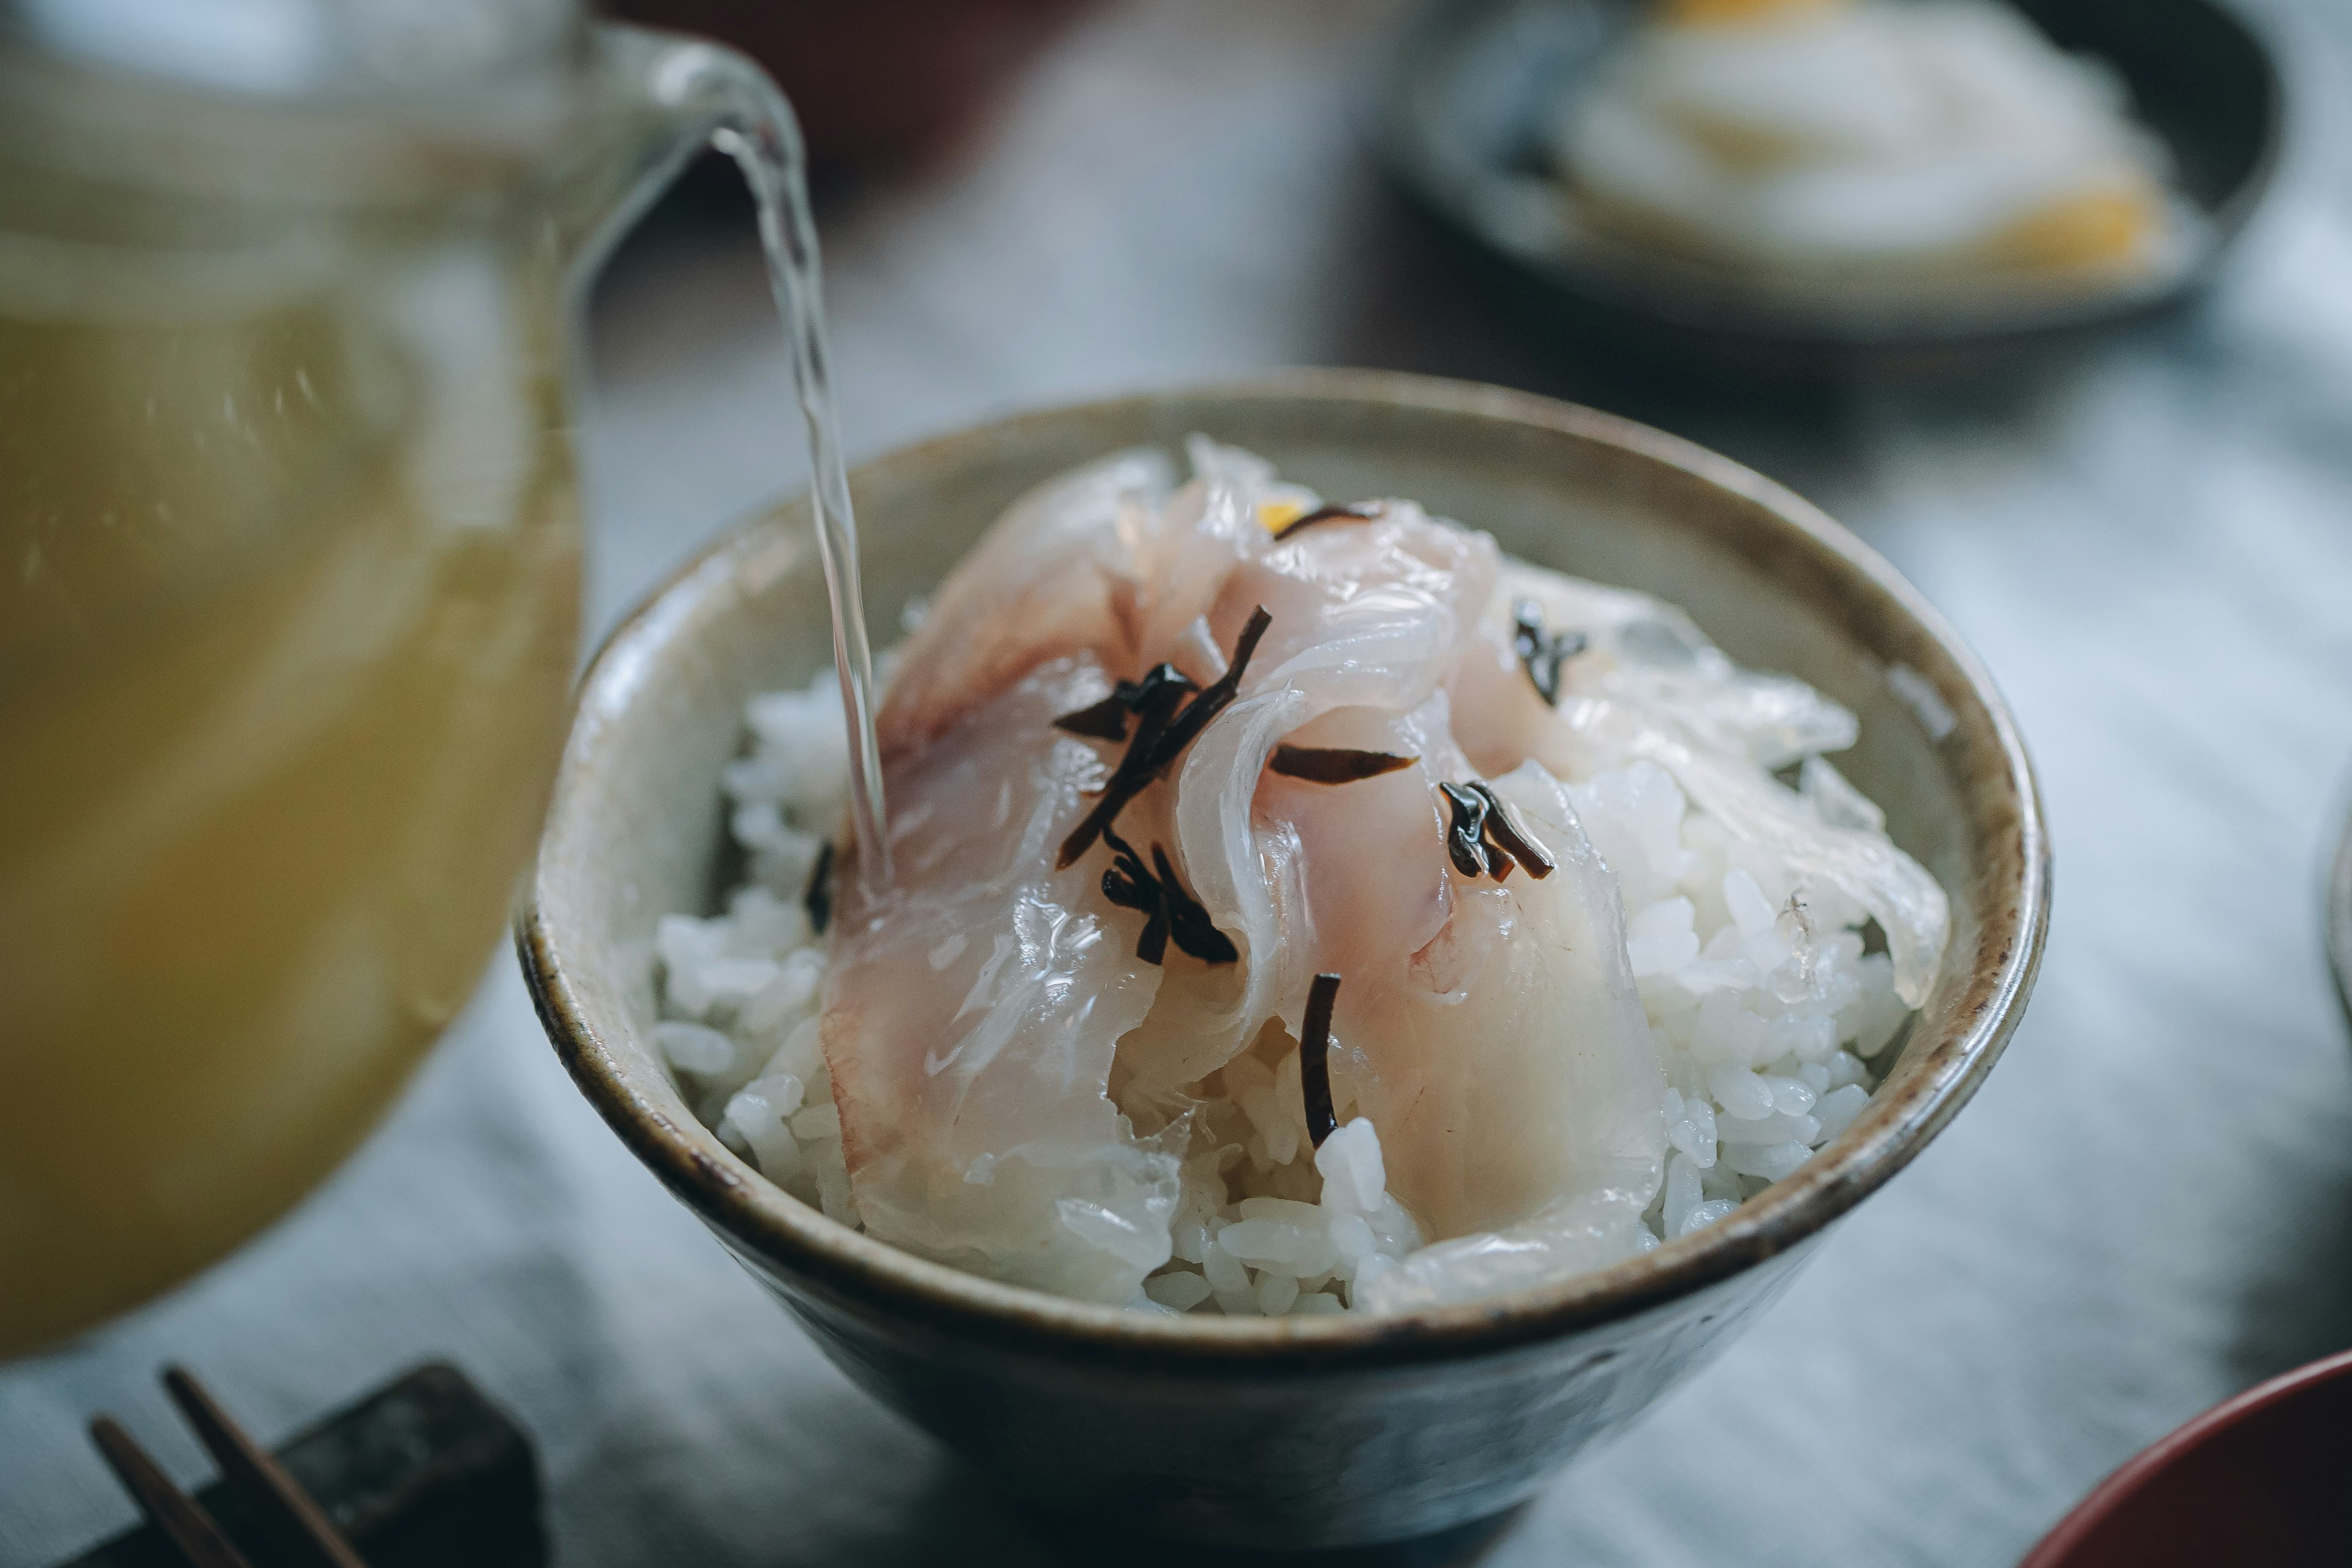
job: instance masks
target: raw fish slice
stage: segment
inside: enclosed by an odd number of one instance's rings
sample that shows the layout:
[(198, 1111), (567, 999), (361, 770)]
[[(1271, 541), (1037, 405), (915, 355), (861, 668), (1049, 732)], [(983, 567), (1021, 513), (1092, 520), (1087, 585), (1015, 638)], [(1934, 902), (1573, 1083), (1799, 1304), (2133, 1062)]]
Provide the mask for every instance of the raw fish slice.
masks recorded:
[(1028, 675), (917, 752), (894, 758), (889, 777), (897, 886), (869, 900), (852, 868), (842, 876), (822, 1031), (859, 1211), (871, 1233), (922, 1254), (988, 1275), (1086, 1299), (1127, 1301), (1167, 1256), (1182, 1131), (1168, 1146), (1139, 1140), (1107, 1094), (1116, 1042), (1149, 1012), (1163, 972), (1134, 956), (1143, 917), (1105, 900), (1096, 862), (1054, 871), (1054, 849), (1103, 771), (1094, 749), (1049, 728), (1053, 717), (1104, 697), (1109, 680), (1091, 660), (1060, 660)]
[(1589, 651), (1568, 666), (1568, 689), (1623, 697), (1648, 710), (1669, 710), (1704, 742), (1726, 751), (1743, 751), (1764, 770), (1777, 770), (1809, 755), (1848, 749), (1859, 738), (1859, 723), (1850, 710), (1792, 677), (1741, 668), (1712, 643), (1683, 610), (1645, 595), (1577, 580), (1565, 574), (1514, 562), (1504, 563), (1486, 617), (1507, 645), (1518, 604), (1531, 600), (1542, 607), (1551, 630), (1574, 629), (1590, 638)]
[(1045, 661), (1087, 650), (1113, 651), (1125, 637), (1118, 605), (1135, 573), (1134, 551), (1118, 525), (1123, 510), (1139, 512), (1164, 498), (1172, 479), (1166, 458), (1153, 449), (1120, 452), (1043, 483), (1017, 499), (990, 529), (934, 597), (920, 626), (906, 643), (877, 726), (887, 758), (920, 745)]
[(1264, 605), (1274, 618), (1244, 692), (1288, 683), (1307, 694), (1313, 713), (1348, 705), (1375, 705), (1403, 712), (1418, 706), (1451, 670), (1451, 654), (1486, 611), (1496, 581), (1497, 554), (1491, 539), (1432, 519), (1412, 501), (1378, 502), (1379, 515), (1372, 521), (1328, 522), (1270, 546), (1232, 574), (1210, 619), (1221, 637), (1229, 636), (1255, 605)]
[[(1438, 690), (1491, 595), (1496, 557), (1491, 540), (1433, 520), (1411, 502), (1388, 501), (1372, 521), (1325, 523), (1254, 554), (1229, 576), (1209, 621), (1226, 646), (1252, 608), (1263, 605), (1273, 617), (1236, 702), (1204, 731), (1185, 756), (1176, 793), (1175, 825), (1186, 876), (1205, 910), (1244, 947), (1248, 980), (1230, 1013), (1199, 1021), (1205, 1038), (1188, 1059), (1214, 1066), (1249, 1043), (1267, 1017), (1281, 1010), (1295, 1027), (1311, 974), (1304, 932), (1323, 917), (1310, 913), (1298, 880), (1297, 827), (1257, 812), (1259, 782), (1275, 746), (1324, 714), (1349, 707), (1409, 714)], [(1432, 894), (1406, 889), (1402, 881), (1442, 882), (1434, 868), (1394, 863), (1401, 883), (1385, 889), (1394, 907), (1423, 908)], [(1382, 838), (1379, 826), (1332, 853), (1360, 856)], [(1344, 922), (1329, 932), (1340, 951), (1370, 951), (1349, 939)], [(1374, 905), (1338, 914), (1342, 921), (1367, 918)]]
[[(1085, 1298), (1129, 1300), (1150, 1268), (1166, 1260), (1184, 1101), (1165, 1083), (1137, 1098), (1161, 1140), (1139, 1139), (1108, 1093), (1117, 1041), (1142, 1022), (1165, 974), (1134, 955), (1145, 919), (1104, 897), (1102, 848), (1057, 871), (1055, 851), (1103, 779), (1108, 754), (1053, 729), (1053, 719), (1107, 697), (1111, 681), (1170, 658), (1204, 684), (1223, 670), (1205, 618), (1238, 563), (1272, 544), (1254, 512), (1266, 484), (1238, 455), (1202, 446), (1211, 472), (1160, 503), (1167, 466), (1155, 453), (1125, 453), (1038, 488), (1014, 504), (951, 576), (904, 655), (882, 714), (898, 886), (870, 904), (847, 874), (823, 1026), (859, 1210), (875, 1234), (981, 1272)], [(1242, 1043), (1185, 1026), (1186, 1009), (1230, 1022), (1242, 984), (1171, 951), (1187, 978), (1162, 1033), (1205, 1055), (1185, 1082), (1213, 1069)], [(1179, 854), (1161, 787), (1122, 813), (1121, 834), (1149, 858), (1154, 841)]]
[(1252, 821), (1255, 785), (1276, 743), (1310, 716), (1310, 698), (1286, 683), (1237, 701), (1196, 738), (1181, 765), (1175, 793), (1174, 848), (1194, 897), (1241, 949), (1242, 984), (1222, 1012), (1193, 1000), (1189, 1040), (1181, 1058), (1152, 1043), (1165, 1034), (1157, 1030), (1137, 1045), (1155, 1057), (1138, 1069), (1148, 1082), (1168, 1084), (1196, 1080), (1244, 1047), (1286, 996), (1303, 996), (1311, 975), (1304, 945), (1287, 941), (1286, 912), (1304, 909), (1297, 880), (1297, 836), (1279, 823), (1260, 827)]
[[(1602, 1192), (1618, 1194), (1636, 1218), (1658, 1190), (1664, 1152), (1662, 1068), (1627, 959), (1617, 887), (1582, 832), (1563, 789), (1532, 763), (1493, 784), (1558, 868), (1542, 880), (1517, 870), (1503, 882), (1467, 879), (1452, 868), (1435, 834), (1394, 858), (1401, 872), (1418, 872), (1433, 855), (1452, 880), (1452, 916), (1420, 951), (1363, 963), (1343, 984), (1335, 1016), (1334, 1092), (1378, 1128), (1391, 1189), (1433, 1236), (1453, 1237), (1522, 1224), (1561, 1201)], [(1318, 950), (1333, 946), (1335, 920), (1318, 927)], [(1310, 837), (1305, 852), (1311, 867), (1319, 846)]]
[[(1181, 1116), (1195, 1100), (1198, 1084), (1239, 1052), (1232, 1036), (1238, 1018), (1244, 1017), (1255, 968), (1246, 962), (1212, 966), (1179, 960), (1169, 964), (1148, 1017), (1118, 1041), (1111, 1088), (1113, 1100), (1142, 1130), (1156, 1131)], [(1302, 989), (1307, 981), (1303, 973), (1297, 983)]]
[(1745, 762), (1704, 750), (1652, 714), (1604, 700), (1580, 700), (1565, 707), (1560, 718), (1580, 739), (1624, 763), (1646, 760), (1665, 769), (1696, 805), (1706, 810), (1737, 838), (1766, 848), (1782, 858), (1801, 880), (1812, 878), (1845, 894), (1877, 921), (1886, 937), (1895, 991), (1908, 1008), (1922, 1005), (1933, 984), (1949, 932), (1949, 904), (1942, 889), (1923, 867), (1879, 833), (1826, 824), (1807, 799)]
[[(1441, 1235), (1524, 1221), (1553, 1203), (1602, 1187), (1652, 1196), (1663, 1168), (1662, 1074), (1623, 954), (1622, 921), (1612, 885), (1558, 788), (1528, 784), (1566, 858), (1554, 878), (1470, 885), (1449, 868), (1435, 783), (1475, 776), (1453, 742), (1445, 682), (1476, 638), (1497, 569), (1492, 541), (1431, 520), (1411, 503), (1387, 502), (1376, 521), (1325, 525), (1251, 560), (1232, 577), (1212, 623), (1231, 620), (1241, 604), (1265, 604), (1275, 617), (1258, 657), (1276, 660), (1249, 695), (1202, 735), (1182, 773), (1176, 814), (1195, 891), (1223, 923), (1247, 934), (1253, 971), (1243, 1004), (1221, 1034), (1231, 1051), (1253, 1039), (1270, 1005), (1296, 1037), (1313, 973), (1342, 973), (1334, 1089), (1380, 1128), (1394, 1192)], [(1314, 785), (1262, 772), (1281, 741), (1411, 754), (1412, 768), (1343, 786)]]
[(1204, 474), (1170, 496), (1171, 469), (1164, 456), (1149, 448), (1120, 453), (1042, 484), (1014, 501), (951, 574), (906, 648), (877, 724), (886, 756), (919, 746), (1040, 663), (1085, 651), (1118, 675), (1131, 678), (1165, 658), (1204, 683), (1222, 672), (1223, 654), (1250, 608), (1245, 603), (1216, 644), (1199, 625), (1238, 563), (1271, 544), (1255, 511), (1268, 492), (1256, 458), (1196, 441), (1194, 457), (1213, 459)]
[(1133, 575), (1123, 585), (1120, 605), (1127, 656), (1139, 669), (1166, 658), (1203, 685), (1224, 673), (1225, 654), (1253, 606), (1245, 605), (1220, 639), (1202, 620), (1244, 560), (1268, 548), (1268, 535), (1256, 518), (1257, 490), (1209, 476), (1184, 486), (1156, 515), (1127, 514), (1122, 531), (1129, 542)]
[(1356, 975), (1400, 966), (1434, 940), (1454, 911), (1455, 902), (1444, 840), (1446, 818), (1435, 786), (1440, 779), (1468, 775), (1448, 732), (1448, 703), (1442, 690), (1408, 714), (1363, 706), (1336, 709), (1286, 735), (1284, 743), (1384, 752), (1415, 759), (1402, 770), (1342, 785), (1326, 785), (1267, 772), (1258, 783), (1253, 816), (1259, 824), (1285, 824), (1299, 841), (1299, 908), (1284, 911), (1285, 934), (1314, 954), (1307, 972)]
[[(1769, 848), (1799, 873), (1837, 889), (1870, 913), (1886, 932), (1898, 995), (1915, 1008), (1926, 999), (1949, 932), (1948, 901), (1925, 868), (1876, 832), (1826, 824), (1803, 795), (1780, 784), (1768, 771), (1802, 755), (1849, 746), (1859, 730), (1851, 712), (1792, 679), (1738, 670), (1678, 611), (1640, 595), (1512, 563), (1505, 571), (1488, 614), (1483, 647), (1467, 651), (1456, 682), (1454, 731), (1475, 765), (1495, 773), (1532, 757), (1559, 777), (1578, 779), (1645, 759), (1665, 769), (1691, 799), (1742, 840)], [(1549, 627), (1587, 631), (1592, 649), (1568, 664), (1561, 706), (1553, 710), (1538, 696), (1506, 645), (1515, 604), (1530, 597), (1545, 605)]]
[[(1402, 963), (1435, 936), (1453, 909), (1433, 768), (1420, 758), (1444, 741), (1445, 701), (1441, 692), (1410, 716), (1363, 707), (1340, 708), (1295, 728), (1291, 718), (1305, 708), (1304, 695), (1287, 685), (1253, 700), (1258, 706), (1204, 731), (1184, 776), (1215, 791), (1205, 822), (1237, 805), (1247, 828), (1227, 837), (1217, 826), (1197, 831), (1192, 847), (1212, 847), (1216, 858), (1187, 859), (1194, 890), (1213, 910), (1235, 901), (1245, 888), (1255, 922), (1234, 928), (1248, 938), (1249, 963), (1229, 968), (1172, 971), (1145, 1025), (1120, 1043), (1121, 1105), (1176, 1104), (1181, 1087), (1199, 1082), (1249, 1043), (1286, 998), (1295, 1029), (1308, 983), (1316, 972), (1355, 973)], [(1385, 752), (1417, 759), (1407, 769), (1340, 787), (1291, 780), (1238, 758), (1265, 756), (1277, 742)], [(1255, 779), (1255, 791), (1227, 786)]]

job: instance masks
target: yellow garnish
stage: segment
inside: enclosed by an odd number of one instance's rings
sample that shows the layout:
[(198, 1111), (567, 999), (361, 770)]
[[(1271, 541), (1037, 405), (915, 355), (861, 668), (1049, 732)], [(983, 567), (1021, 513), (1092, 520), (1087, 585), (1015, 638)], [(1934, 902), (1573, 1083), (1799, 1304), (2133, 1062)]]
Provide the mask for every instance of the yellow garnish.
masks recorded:
[(2124, 259), (2140, 248), (2157, 226), (2157, 207), (2153, 194), (2137, 188), (2118, 188), (2070, 198), (2028, 215), (1993, 237), (1987, 248), (1995, 260), (2020, 267), (2053, 268), (2093, 265)]
[(1256, 510), (1257, 520), (1269, 533), (1278, 534), (1282, 530), (1305, 514), (1307, 509), (1299, 502), (1288, 500), (1268, 500), (1259, 504)]
[(1669, 25), (1688, 26), (1733, 26), (1793, 19), (1840, 8), (1847, 0), (1664, 0), (1664, 18)]

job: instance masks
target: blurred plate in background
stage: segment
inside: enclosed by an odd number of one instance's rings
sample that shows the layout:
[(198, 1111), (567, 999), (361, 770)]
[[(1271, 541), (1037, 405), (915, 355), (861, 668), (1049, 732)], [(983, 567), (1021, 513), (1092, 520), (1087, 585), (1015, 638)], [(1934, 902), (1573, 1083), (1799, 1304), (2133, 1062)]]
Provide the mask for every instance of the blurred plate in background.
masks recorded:
[(1547, 130), (1562, 90), (1593, 68), (1641, 10), (1635, 0), (1439, 0), (1402, 37), (1381, 107), (1381, 144), (1389, 171), (1406, 196), (1450, 238), (1488, 302), (1515, 320), (1587, 347), (1692, 368), (1728, 369), (1785, 379), (1833, 380), (1968, 371), (2139, 317), (2205, 284), (2263, 195), (2283, 138), (2284, 85), (2269, 47), (2218, 0), (2018, 0), (2019, 8), (2063, 48), (2104, 58), (2129, 86), (2134, 115), (2169, 148), (2178, 191), (2203, 219), (2203, 233), (2185, 263), (2153, 279), (2088, 291), (1939, 296), (1790, 295), (1736, 271), (1612, 240), (1580, 226), (1548, 164)]

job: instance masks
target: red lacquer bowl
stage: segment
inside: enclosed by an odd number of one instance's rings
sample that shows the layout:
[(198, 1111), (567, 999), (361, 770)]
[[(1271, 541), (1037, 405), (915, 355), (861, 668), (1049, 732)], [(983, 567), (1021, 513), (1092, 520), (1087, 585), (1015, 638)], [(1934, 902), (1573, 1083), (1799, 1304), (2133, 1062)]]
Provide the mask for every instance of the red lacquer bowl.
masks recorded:
[(2352, 1351), (2264, 1383), (2198, 1417), (2137, 1456), (2087, 1496), (2021, 1563), (2021, 1568), (2293, 1568), (2352, 1561)]

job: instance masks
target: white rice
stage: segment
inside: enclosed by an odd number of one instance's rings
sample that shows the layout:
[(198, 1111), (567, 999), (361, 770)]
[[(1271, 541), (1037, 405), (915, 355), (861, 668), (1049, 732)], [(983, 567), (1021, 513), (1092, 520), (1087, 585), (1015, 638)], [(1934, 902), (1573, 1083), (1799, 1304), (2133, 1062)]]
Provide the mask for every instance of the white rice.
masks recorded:
[(838, 687), (829, 668), (804, 690), (762, 694), (746, 704), (749, 753), (725, 768), (721, 782), (732, 839), (746, 857), (746, 879), (729, 897), (727, 913), (705, 920), (680, 913), (663, 917), (656, 927), (656, 953), (662, 980), (656, 1043), (698, 1116), (779, 1186), (842, 1224), (858, 1225), (817, 1023), (827, 951), (804, 899), (828, 833), (841, 821), (846, 795), (847, 755)]
[[(1634, 1243), (1643, 1250), (1711, 1225), (1799, 1166), (1859, 1113), (1908, 1016), (1885, 952), (1864, 952), (1866, 915), (1835, 890), (1806, 882), (1769, 851), (1736, 841), (1662, 770), (1643, 762), (1570, 787), (1585, 830), (1619, 881), (1628, 916), (1628, 954), (1666, 1070), (1667, 1171)], [(665, 916), (657, 928), (661, 1049), (696, 1114), (776, 1184), (844, 1225), (859, 1224), (817, 1026), (826, 948), (803, 901), (826, 833), (843, 820), (846, 762), (837, 687), (829, 668), (803, 690), (760, 695), (747, 705), (748, 753), (723, 773), (731, 835), (747, 858), (746, 877), (719, 917)], [(1150, 1311), (1305, 1315), (1349, 1310), (1360, 1288), (1425, 1244), (1415, 1219), (1387, 1192), (1377, 1130), (1360, 1116), (1310, 1147), (1296, 1051), (1276, 1028), (1205, 1081), (1172, 1230), (1173, 1258), (1149, 1279), (1134, 1306)], [(1883, 816), (1826, 762), (1812, 756), (1800, 769), (1798, 792), (1823, 821), (1880, 830)]]

